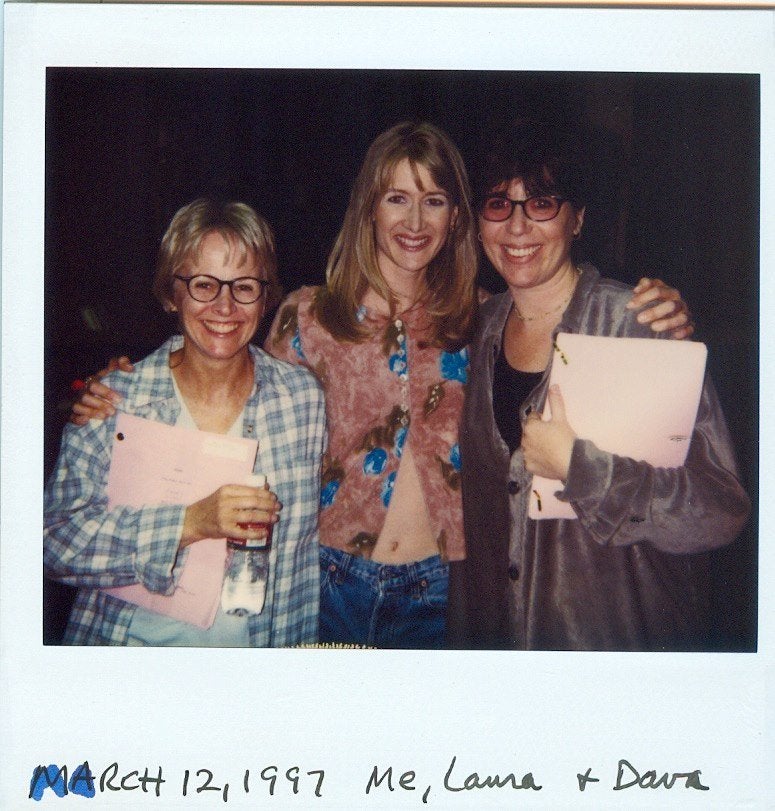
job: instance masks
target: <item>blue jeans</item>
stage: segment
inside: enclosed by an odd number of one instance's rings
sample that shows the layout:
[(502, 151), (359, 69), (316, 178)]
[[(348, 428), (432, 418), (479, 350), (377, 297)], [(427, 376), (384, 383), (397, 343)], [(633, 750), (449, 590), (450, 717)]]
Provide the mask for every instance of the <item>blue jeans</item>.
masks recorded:
[(329, 547), (321, 546), (320, 642), (352, 644), (382, 648), (441, 648), (446, 646), (446, 611), (450, 567), (437, 555), (415, 563), (399, 565), (385, 565)]

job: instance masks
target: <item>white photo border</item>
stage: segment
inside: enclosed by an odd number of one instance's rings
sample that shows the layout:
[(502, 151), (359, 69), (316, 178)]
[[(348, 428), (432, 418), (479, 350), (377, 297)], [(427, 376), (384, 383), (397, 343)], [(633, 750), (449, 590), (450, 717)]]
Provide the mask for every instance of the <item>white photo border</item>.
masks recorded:
[[(711, 72), (752, 73), (761, 75), (761, 313), (772, 312), (774, 252), (770, 213), (775, 192), (772, 157), (775, 66), (772, 11), (320, 6), (249, 6), (6, 4), (4, 10), (2, 361), (2, 493), (0, 565), (0, 704), (4, 740), (0, 778), (0, 800), (6, 807), (23, 808), (37, 764), (79, 765), (85, 761), (111, 784), (96, 798), (98, 807), (211, 808), (225, 800), (225, 807), (322, 808), (409, 808), (424, 802), (435, 808), (647, 808), (764, 808), (775, 799), (767, 768), (773, 757), (773, 554), (766, 541), (760, 544), (759, 648), (757, 654), (592, 654), (357, 651), (127, 650), (44, 647), (41, 642), (40, 552), (43, 331), (43, 266), (45, 71), (48, 66), (128, 67), (359, 68)], [(684, 788), (683, 779), (672, 789), (612, 791), (622, 757), (642, 771), (701, 772), (708, 793)], [(458, 786), (468, 774), (533, 775), (542, 790), (504, 788), (449, 792), (442, 783), (453, 756)], [(772, 336), (763, 318), (761, 341), (761, 403), (774, 391), (769, 362)], [(156, 798), (154, 786), (113, 791), (123, 775), (146, 769), (164, 778)], [(394, 770), (393, 787), (366, 788), (373, 768)], [(773, 432), (761, 421), (761, 459), (772, 458)], [(210, 770), (219, 792), (196, 792), (206, 775), (197, 770)], [(759, 538), (772, 536), (772, 516), (761, 511)], [(771, 493), (771, 474), (765, 464), (760, 471), (760, 494)], [(412, 770), (414, 790), (398, 787), (399, 776)], [(320, 798), (314, 796), (315, 771), (326, 771)], [(581, 793), (577, 773), (600, 778)], [(268, 797), (271, 773), (271, 765), (279, 770), (274, 796)], [(299, 794), (285, 772), (298, 766)], [(250, 794), (244, 791), (245, 770), (250, 770)], [(48, 791), (46, 802), (64, 802)]]

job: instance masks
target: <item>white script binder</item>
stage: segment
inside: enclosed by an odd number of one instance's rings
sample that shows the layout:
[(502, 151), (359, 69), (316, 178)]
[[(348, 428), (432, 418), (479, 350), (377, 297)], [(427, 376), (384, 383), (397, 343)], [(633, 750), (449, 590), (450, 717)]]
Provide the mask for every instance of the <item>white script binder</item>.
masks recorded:
[[(609, 337), (559, 333), (555, 341), (550, 383), (559, 385), (569, 423), (578, 437), (591, 440), (599, 449), (661, 467), (677, 467), (683, 464), (687, 455), (701, 395), (708, 349), (700, 342), (638, 338)], [(563, 488), (562, 482), (533, 476), (528, 516), (536, 520), (555, 518), (573, 519), (577, 517), (570, 504), (556, 499), (555, 492)], [(542, 418), (551, 418), (548, 401)]]

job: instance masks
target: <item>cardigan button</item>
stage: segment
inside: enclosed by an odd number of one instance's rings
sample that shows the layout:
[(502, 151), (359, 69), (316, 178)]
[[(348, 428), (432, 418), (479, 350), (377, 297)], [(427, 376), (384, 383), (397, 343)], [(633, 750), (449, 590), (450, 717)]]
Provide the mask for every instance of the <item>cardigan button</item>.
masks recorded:
[(513, 495), (517, 494), (520, 490), (520, 486), (518, 482), (514, 480), (510, 480), (507, 485), (508, 494)]
[(513, 564), (508, 567), (507, 573), (508, 571), (508, 576), (510, 580), (515, 581), (519, 579), (520, 571), (518, 565)]

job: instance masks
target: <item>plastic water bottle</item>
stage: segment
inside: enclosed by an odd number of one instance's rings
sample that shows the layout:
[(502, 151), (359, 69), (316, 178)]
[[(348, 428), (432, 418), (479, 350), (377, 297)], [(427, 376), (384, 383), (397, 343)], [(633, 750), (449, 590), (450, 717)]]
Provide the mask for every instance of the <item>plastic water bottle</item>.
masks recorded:
[[(221, 606), (226, 613), (241, 616), (260, 613), (264, 606), (269, 570), (269, 561), (272, 542), (272, 522), (238, 522), (239, 528), (251, 530), (266, 530), (266, 537), (258, 540), (227, 538), (228, 560), (221, 598)], [(253, 487), (264, 487), (267, 477), (261, 474), (253, 474), (243, 483)]]

